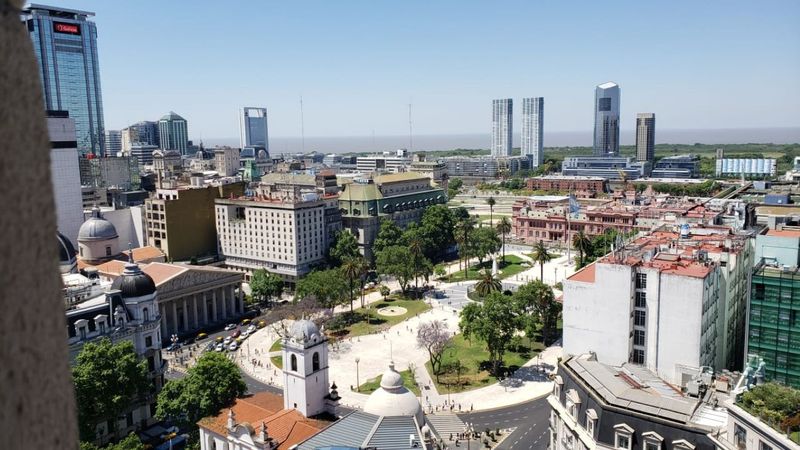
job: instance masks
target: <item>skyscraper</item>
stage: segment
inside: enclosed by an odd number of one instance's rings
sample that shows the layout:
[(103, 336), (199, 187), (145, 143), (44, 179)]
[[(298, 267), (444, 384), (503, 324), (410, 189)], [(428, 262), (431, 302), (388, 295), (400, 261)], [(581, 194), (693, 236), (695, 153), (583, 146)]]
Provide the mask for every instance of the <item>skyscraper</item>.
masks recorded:
[(636, 121), (636, 153), (638, 161), (648, 161), (652, 162), (654, 159), (654, 145), (655, 123), (655, 114), (651, 113), (638, 113)]
[(166, 150), (177, 150), (183, 155), (187, 154), (188, 144), (188, 132), (187, 121), (177, 114), (172, 111), (159, 120), (159, 132), (160, 148)]
[(596, 156), (617, 156), (619, 153), (619, 122), (620, 90), (618, 85), (612, 82), (608, 82), (597, 86), (595, 93), (595, 116), (594, 131), (593, 154)]
[(107, 157), (115, 157), (122, 149), (122, 139), (120, 130), (105, 130), (105, 147), (104, 152)]
[(92, 153), (102, 156), (104, 147), (104, 129), (103, 108), (97, 51), (97, 34), (95, 24), (87, 19), (95, 13), (64, 8), (32, 4), (23, 10), (22, 18), (26, 25), (31, 38), (40, 70), (39, 74), (43, 89), (46, 110), (60, 110), (69, 112), (69, 117), (75, 121), (77, 147), (80, 154)]
[(508, 156), (512, 156), (512, 142), (513, 130), (512, 126), (513, 110), (513, 103), (512, 99), (497, 99), (493, 101), (492, 143), (491, 150), (491, 155), (495, 157)]
[(543, 97), (536, 97), (532, 98), (523, 98), (522, 111), (521, 155), (530, 157), (532, 167), (537, 167), (544, 163), (543, 152), (543, 113), (544, 101)]
[(148, 121), (141, 121), (123, 129), (121, 133), (122, 151), (129, 154), (132, 144), (139, 142), (160, 147), (159, 130), (158, 122)]
[(268, 140), (268, 135), (267, 112), (266, 108), (248, 107), (243, 107), (240, 111), (239, 117), (240, 127), (240, 144), (241, 148), (256, 146), (262, 147), (269, 153)]
[(55, 199), (58, 231), (69, 238), (73, 245), (77, 244), (78, 231), (84, 220), (78, 152), (76, 148), (75, 122), (71, 119), (67, 111), (48, 111), (47, 123), (51, 144), (50, 161), (51, 177)]

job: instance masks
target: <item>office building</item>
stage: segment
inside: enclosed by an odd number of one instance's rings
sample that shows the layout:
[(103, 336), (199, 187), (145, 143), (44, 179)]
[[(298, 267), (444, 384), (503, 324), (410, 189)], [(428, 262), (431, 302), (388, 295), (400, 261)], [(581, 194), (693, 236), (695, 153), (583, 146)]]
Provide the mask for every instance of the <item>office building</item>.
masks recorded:
[(269, 153), (267, 114), (266, 108), (248, 107), (243, 107), (240, 111), (239, 117), (240, 131), (240, 144), (241, 148), (253, 146), (263, 147)]
[(140, 167), (153, 165), (153, 152), (160, 149), (156, 146), (140, 142), (136, 142), (131, 145), (130, 153), (130, 157), (136, 158)]
[(653, 178), (696, 178), (700, 176), (700, 157), (696, 155), (688, 154), (671, 156), (662, 158), (655, 163), (649, 175)]
[(630, 180), (639, 178), (645, 175), (648, 171), (650, 167), (650, 163), (646, 161), (642, 162), (634, 162), (631, 157), (607, 156), (585, 156), (565, 157), (562, 163), (562, 175), (567, 176), (600, 177), (612, 180), (623, 179)]
[(177, 150), (183, 155), (187, 154), (189, 146), (187, 121), (177, 114), (172, 111), (159, 120), (159, 136), (160, 148), (164, 150)]
[(717, 158), (715, 166), (715, 172), (716, 176), (758, 176), (763, 177), (776, 175), (776, 159), (772, 158)]
[(357, 157), (356, 164), (357, 171), (362, 172), (388, 172), (395, 173), (404, 172), (411, 162), (411, 159), (407, 157), (387, 155), (375, 155), (373, 156)]
[(496, 157), (504, 157), (512, 155), (513, 129), (513, 103), (512, 99), (495, 99), (492, 104), (493, 108), (492, 125), (492, 135), (491, 156)]
[(501, 173), (512, 175), (523, 169), (528, 169), (530, 162), (527, 157), (520, 156), (514, 157), (505, 157), (483, 156), (477, 157), (459, 156), (441, 158), (441, 161), (445, 163), (449, 178), (459, 177), (466, 183), (472, 183), (494, 179)]
[(121, 130), (121, 145), (123, 153), (129, 153), (132, 144), (138, 142), (156, 146), (160, 148), (159, 129), (158, 122), (148, 121), (140, 121)]
[(79, 154), (103, 155), (105, 132), (97, 44), (97, 32), (95, 23), (89, 20), (95, 13), (58, 7), (30, 4), (23, 11), (22, 16), (33, 43), (33, 47), (40, 69), (39, 74), (42, 85), (46, 110), (68, 111), (75, 123), (76, 141)]
[(147, 237), (148, 245), (161, 249), (173, 261), (184, 261), (208, 259), (213, 260), (217, 253), (217, 234), (214, 215), (214, 200), (218, 198), (244, 195), (244, 183), (233, 183), (214, 186), (205, 186), (201, 177), (193, 177), (193, 183), (189, 186), (179, 186), (169, 189), (157, 189), (155, 194), (145, 202)]
[(121, 131), (119, 130), (105, 130), (105, 149), (104, 154), (108, 157), (114, 157), (119, 156), (122, 150)]
[(638, 161), (648, 161), (653, 162), (655, 154), (654, 146), (655, 144), (655, 114), (651, 113), (638, 113), (636, 121), (636, 153)]
[(593, 155), (602, 157), (607, 156), (619, 156), (619, 128), (620, 106), (620, 87), (615, 83), (611, 82), (607, 82), (596, 87), (595, 94), (595, 104), (594, 113), (595, 117), (594, 130)]
[(51, 178), (53, 185), (57, 218), (57, 229), (70, 240), (73, 245), (77, 243), (78, 230), (83, 222), (83, 208), (78, 150), (77, 149), (75, 124), (66, 111), (48, 111), (47, 125), (51, 143), (50, 162)]
[(438, 160), (434, 161), (417, 160), (411, 163), (410, 171), (413, 172), (428, 176), (435, 184), (437, 186), (441, 188), (445, 191), (447, 191), (449, 182), (449, 176), (447, 166), (444, 162)]
[(85, 158), (80, 159), (81, 173), (81, 186), (101, 188), (111, 188), (123, 190), (138, 190), (141, 186), (141, 181), (138, 157), (125, 156), (121, 157)]
[(533, 98), (523, 98), (521, 148), (521, 156), (527, 156), (531, 161), (531, 168), (539, 167), (544, 162), (543, 145), (543, 119), (544, 97), (535, 97)]
[(240, 166), (240, 158), (239, 149), (226, 146), (224, 147), (218, 147), (214, 149), (214, 160), (217, 173), (221, 176), (233, 176), (238, 174)]
[[(563, 346), (565, 354), (576, 355), (593, 351), (601, 362), (613, 365), (631, 363), (644, 366), (669, 382), (683, 386), (705, 366), (717, 371), (724, 369), (739, 369), (744, 348), (745, 315), (748, 293), (748, 278), (753, 259), (752, 236), (733, 233), (725, 227), (706, 227), (683, 225), (663, 229), (625, 244), (618, 242), (611, 253), (573, 275), (564, 282), (563, 313)], [(681, 339), (674, 339), (674, 330), (681, 330)]]

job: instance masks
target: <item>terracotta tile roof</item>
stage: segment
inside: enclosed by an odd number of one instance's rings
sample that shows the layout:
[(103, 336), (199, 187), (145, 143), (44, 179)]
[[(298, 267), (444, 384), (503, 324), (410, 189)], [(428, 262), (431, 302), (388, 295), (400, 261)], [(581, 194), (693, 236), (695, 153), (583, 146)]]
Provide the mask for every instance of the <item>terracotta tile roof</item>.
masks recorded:
[(783, 237), (788, 237), (793, 238), (800, 237), (800, 230), (775, 230), (771, 229), (767, 231), (766, 235), (770, 236)]
[[(153, 262), (155, 263), (143, 264), (140, 265), (141, 269), (153, 279), (154, 283), (158, 286), (180, 274), (190, 270), (185, 267), (167, 263)], [(114, 260), (96, 266), (99, 273), (108, 277), (114, 278), (120, 275), (124, 269), (125, 262)]]
[(594, 283), (595, 281), (595, 277), (596, 267), (595, 263), (592, 263), (582, 269), (569, 277), (568, 280), (581, 282)]
[[(319, 432), (328, 423), (306, 418), (295, 409), (283, 409), (283, 399), (279, 395), (268, 392), (261, 392), (250, 397), (237, 399), (232, 408), (237, 424), (249, 423), (255, 432), (259, 434), (262, 421), (266, 423), (268, 435), (278, 444), (277, 450), (287, 450), (292, 446), (305, 440)], [(228, 408), (221, 410), (217, 416), (203, 418), (197, 425), (222, 436), (227, 435), (227, 426)]]
[[(153, 262), (157, 260), (162, 263), (165, 259), (165, 254), (161, 250), (154, 246), (143, 246), (145, 247), (133, 248), (133, 254), (134, 260), (138, 262)], [(125, 256), (124, 259), (128, 260), (129, 249), (122, 252)]]

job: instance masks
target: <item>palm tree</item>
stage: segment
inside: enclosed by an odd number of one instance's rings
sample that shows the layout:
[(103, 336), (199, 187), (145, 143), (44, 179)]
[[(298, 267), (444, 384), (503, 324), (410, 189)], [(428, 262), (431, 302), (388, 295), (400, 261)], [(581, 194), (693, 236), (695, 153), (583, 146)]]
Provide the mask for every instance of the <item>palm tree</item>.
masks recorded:
[(490, 226), (493, 226), (493, 208), (496, 203), (496, 201), (493, 196), (492, 198), (491, 195), (486, 201), (490, 208)]
[(583, 230), (579, 230), (577, 234), (573, 235), (572, 243), (575, 248), (579, 254), (579, 266), (583, 267), (585, 256), (589, 254), (591, 251), (592, 242), (584, 232)]
[(476, 293), (481, 297), (484, 298), (493, 292), (502, 292), (502, 283), (489, 269), (485, 269), (481, 274), (480, 280), (476, 283), (475, 288)]
[(510, 220), (504, 216), (500, 220), (496, 227), (497, 231), (502, 234), (502, 245), (503, 243), (502, 252), (502, 260), (504, 266), (505, 264), (505, 250), (506, 234), (511, 233), (512, 227)]
[(348, 258), (343, 263), (341, 267), (342, 273), (348, 280), (349, 284), (350, 306), (351, 314), (353, 311), (353, 304), (354, 300), (353, 293), (355, 280), (359, 278), (363, 272), (363, 264), (360, 258)]
[(420, 269), (419, 264), (421, 259), (423, 255), (424, 247), (422, 240), (417, 233), (413, 233), (411, 237), (407, 240), (408, 247), (413, 257), (414, 261), (414, 268), (415, 288), (419, 289), (418, 288), (418, 277), (420, 273)]
[(538, 240), (540, 241), (534, 246), (534, 250), (532, 256), (533, 261), (540, 264), (540, 279), (543, 283), (544, 264), (552, 260), (554, 257), (552, 254), (548, 253), (547, 248), (542, 240)]
[(464, 259), (464, 279), (466, 280), (468, 276), (467, 270), (468, 272), (469, 253), (468, 249), (469, 245), (469, 235), (473, 230), (475, 223), (475, 218), (468, 216), (458, 222), (456, 226), (456, 240), (459, 245), (459, 253)]

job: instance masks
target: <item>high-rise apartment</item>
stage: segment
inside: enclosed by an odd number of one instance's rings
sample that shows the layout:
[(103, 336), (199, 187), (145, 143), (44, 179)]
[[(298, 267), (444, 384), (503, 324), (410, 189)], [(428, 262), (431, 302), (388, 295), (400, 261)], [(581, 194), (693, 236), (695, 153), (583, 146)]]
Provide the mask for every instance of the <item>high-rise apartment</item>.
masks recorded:
[(595, 117), (594, 130), (593, 153), (596, 156), (617, 156), (619, 153), (619, 129), (620, 87), (615, 83), (611, 82), (607, 82), (596, 87), (595, 94)]
[(187, 154), (188, 146), (188, 132), (187, 121), (177, 114), (172, 111), (159, 120), (159, 132), (160, 148), (164, 150), (177, 150), (183, 155)]
[(533, 98), (523, 98), (522, 111), (521, 155), (529, 157), (532, 167), (537, 167), (544, 163), (543, 152), (543, 119), (544, 97), (535, 97)]
[(51, 143), (50, 162), (57, 217), (57, 223), (58, 231), (70, 239), (74, 246), (77, 242), (78, 232), (83, 222), (83, 207), (78, 153), (76, 146), (75, 122), (68, 115), (67, 111), (48, 111), (47, 124)]
[(493, 157), (512, 156), (512, 143), (513, 129), (512, 125), (513, 113), (513, 103), (512, 99), (495, 99), (493, 103), (492, 139), (491, 154)]
[(105, 155), (109, 157), (116, 157), (121, 152), (122, 148), (121, 131), (119, 130), (105, 130)]
[(102, 156), (104, 147), (104, 129), (103, 108), (97, 50), (97, 35), (95, 23), (88, 20), (95, 13), (58, 7), (30, 4), (23, 12), (22, 16), (33, 43), (34, 50), (40, 69), (39, 74), (43, 89), (46, 110), (68, 111), (75, 124), (77, 148), (80, 154), (91, 153)]
[(652, 162), (654, 160), (655, 114), (651, 113), (638, 113), (636, 121), (636, 153), (638, 161), (648, 161)]
[(267, 111), (266, 108), (250, 107), (243, 107), (240, 111), (239, 117), (240, 127), (240, 142), (241, 148), (255, 146), (263, 147), (269, 153), (268, 136)]

